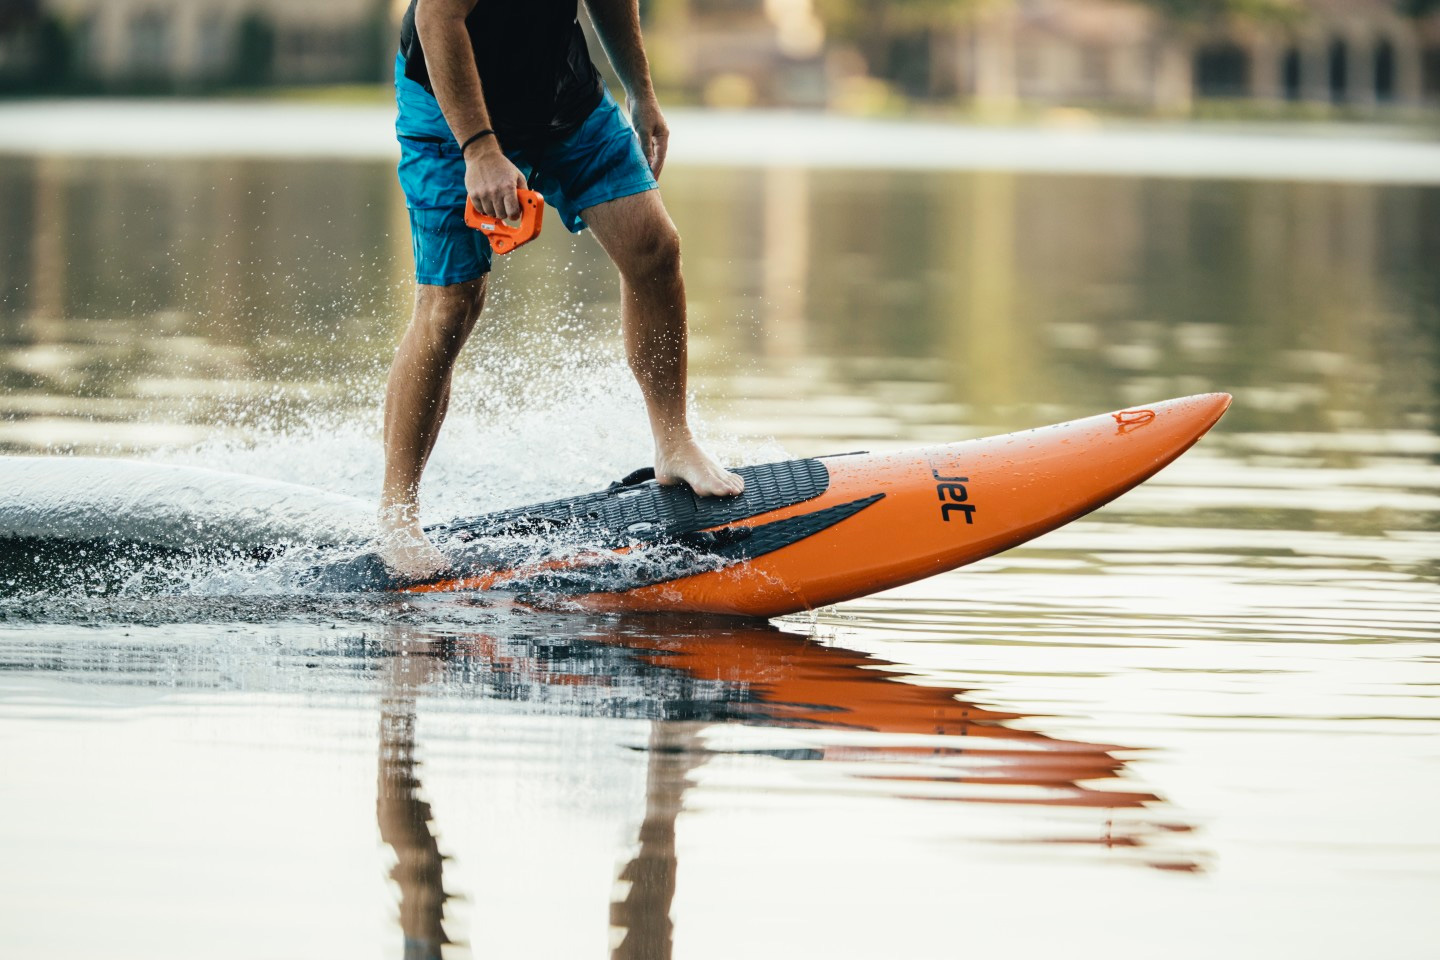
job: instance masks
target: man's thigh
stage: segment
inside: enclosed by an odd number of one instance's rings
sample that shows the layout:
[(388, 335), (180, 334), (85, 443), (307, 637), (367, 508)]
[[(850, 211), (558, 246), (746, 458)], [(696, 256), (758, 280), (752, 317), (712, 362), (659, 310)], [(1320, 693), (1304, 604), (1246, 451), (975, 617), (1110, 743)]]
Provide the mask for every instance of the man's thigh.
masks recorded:
[(636, 135), (617, 104), (607, 93), (581, 127), (562, 140), (534, 149), (521, 149), (512, 156), (526, 173), (532, 188), (540, 191), (557, 211), (561, 221), (570, 232), (578, 232), (589, 224), (587, 211), (610, 201), (653, 190), (657, 185)]

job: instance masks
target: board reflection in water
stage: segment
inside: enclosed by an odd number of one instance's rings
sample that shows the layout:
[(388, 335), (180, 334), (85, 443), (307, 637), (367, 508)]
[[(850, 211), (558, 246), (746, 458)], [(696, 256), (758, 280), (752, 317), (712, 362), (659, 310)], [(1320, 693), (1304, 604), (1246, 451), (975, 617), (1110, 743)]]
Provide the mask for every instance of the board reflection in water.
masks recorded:
[[(721, 754), (787, 763), (829, 763), (844, 769), (840, 776), (879, 785), (891, 796), (917, 802), (1024, 804), (1093, 809), (1088, 835), (1078, 842), (1138, 851), (1133, 862), (1167, 870), (1198, 871), (1199, 860), (1166, 844), (1190, 829), (1154, 792), (1127, 786), (1119, 746), (1050, 737), (1015, 725), (1024, 715), (987, 709), (954, 688), (918, 685), (884, 659), (765, 626), (691, 624), (660, 634), (606, 625), (578, 640), (392, 628), (384, 641), (386, 692), (382, 701), (378, 812), (381, 836), (393, 850), (407, 957), (436, 957), (450, 940), (445, 907), (466, 893), (446, 886), (446, 859), (485, 859), (486, 850), (442, 849), (432, 824), (436, 813), (423, 797), (423, 709), (429, 697), (476, 697), (534, 703), (561, 702), (582, 715), (650, 719), (644, 808), (633, 857), (617, 870), (616, 898), (611, 902), (612, 957), (622, 960), (671, 957), (673, 936), (671, 913), (680, 867), (675, 828), (697, 770)], [(710, 741), (718, 723), (808, 732), (804, 745), (717, 747)], [(474, 902), (472, 931), (505, 921)]]

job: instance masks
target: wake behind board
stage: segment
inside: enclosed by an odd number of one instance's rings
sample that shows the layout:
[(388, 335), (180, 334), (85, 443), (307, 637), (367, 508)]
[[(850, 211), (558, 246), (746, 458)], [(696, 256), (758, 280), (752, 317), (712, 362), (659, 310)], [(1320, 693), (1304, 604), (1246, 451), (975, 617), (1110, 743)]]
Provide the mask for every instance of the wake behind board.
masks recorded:
[[(1147, 479), (1184, 452), (1217, 422), (1232, 400), (1226, 393), (1193, 396), (1017, 433), (880, 455), (857, 453), (738, 468), (747, 489), (735, 498), (698, 498), (683, 486), (660, 486), (640, 472), (604, 491), (455, 521), (428, 531), (457, 560), (455, 572), (434, 582), (397, 587), (408, 592), (505, 591), (562, 598), (584, 609), (598, 611), (679, 611), (769, 617), (827, 605), (925, 578), (1007, 550), (1090, 512)], [(521, 555), (503, 545), (518, 538), (550, 542), (555, 548)]]

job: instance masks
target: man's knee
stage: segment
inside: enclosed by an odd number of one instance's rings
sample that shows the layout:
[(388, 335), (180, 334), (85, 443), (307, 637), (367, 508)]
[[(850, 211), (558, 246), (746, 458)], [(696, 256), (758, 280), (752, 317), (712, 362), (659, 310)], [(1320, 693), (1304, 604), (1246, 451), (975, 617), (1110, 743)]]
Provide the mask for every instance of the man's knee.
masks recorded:
[(477, 321), (484, 301), (485, 281), (483, 277), (479, 280), (445, 286), (421, 285), (417, 294), (416, 308), (413, 322), (431, 339), (458, 352)]
[(671, 222), (666, 220), (640, 230), (632, 240), (620, 267), (630, 282), (665, 282), (679, 277), (681, 266), (681, 246), (679, 233)]

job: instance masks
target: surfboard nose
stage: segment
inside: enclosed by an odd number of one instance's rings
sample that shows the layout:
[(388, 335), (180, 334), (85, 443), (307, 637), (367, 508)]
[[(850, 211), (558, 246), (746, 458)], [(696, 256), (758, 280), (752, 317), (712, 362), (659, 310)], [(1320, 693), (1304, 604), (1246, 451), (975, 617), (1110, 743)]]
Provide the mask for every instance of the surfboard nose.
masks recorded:
[(1212, 428), (1228, 409), (1233, 399), (1230, 394), (1217, 392), (1172, 399), (1128, 408), (1110, 414), (1116, 435), (1133, 439), (1132, 446), (1153, 445), (1158, 453), (1163, 450), (1165, 462), (1171, 461)]
[(1085, 499), (1084, 488), (1093, 484), (1096, 494), (1103, 490), (1102, 500), (1107, 500), (1146, 479), (1180, 456), (1211, 429), (1225, 413), (1233, 399), (1228, 393), (1207, 393), (1143, 404), (1055, 427), (1066, 441), (1053, 447), (1050, 464), (1058, 479), (1068, 475), (1070, 491)]
[(1161, 412), (1170, 417), (1179, 417), (1199, 421), (1207, 421), (1211, 426), (1227, 410), (1233, 398), (1227, 393), (1207, 393), (1159, 401), (1117, 411), (1111, 415), (1118, 420), (1125, 414), (1148, 411)]
[[(987, 540), (986, 551), (1002, 550), (1094, 510), (1157, 473), (1191, 447), (1222, 417), (1232, 400), (1228, 393), (1211, 393), (1141, 404), (1104, 414), (1012, 434), (959, 443), (926, 451), (924, 461), (935, 475), (940, 498), (961, 498), (962, 492), (943, 484), (950, 478), (964, 478), (963, 499), (952, 509), (965, 512), (970, 532)], [(987, 510), (988, 499), (1004, 505), (1002, 519), (992, 519), (1003, 511)], [(969, 549), (969, 544), (956, 542), (956, 550)]]
[(1195, 419), (1200, 422), (1204, 422), (1207, 430), (1227, 411), (1234, 399), (1230, 393), (1216, 392), (1189, 396), (1162, 401), (1154, 405), (1167, 411)]

